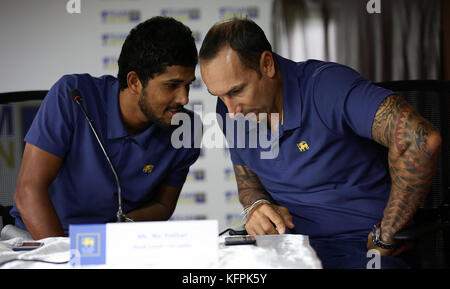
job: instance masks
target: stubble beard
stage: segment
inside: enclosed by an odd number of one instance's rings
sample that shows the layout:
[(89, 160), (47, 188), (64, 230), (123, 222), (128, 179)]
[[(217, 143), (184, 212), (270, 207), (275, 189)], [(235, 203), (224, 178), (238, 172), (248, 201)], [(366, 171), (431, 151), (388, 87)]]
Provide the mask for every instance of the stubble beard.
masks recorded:
[(155, 113), (147, 103), (146, 101), (147, 97), (145, 91), (143, 90), (140, 99), (139, 97), (138, 105), (141, 111), (146, 117), (148, 120), (149, 124), (154, 124), (163, 129), (167, 129), (171, 128), (171, 124), (166, 123), (162, 117), (157, 117)]

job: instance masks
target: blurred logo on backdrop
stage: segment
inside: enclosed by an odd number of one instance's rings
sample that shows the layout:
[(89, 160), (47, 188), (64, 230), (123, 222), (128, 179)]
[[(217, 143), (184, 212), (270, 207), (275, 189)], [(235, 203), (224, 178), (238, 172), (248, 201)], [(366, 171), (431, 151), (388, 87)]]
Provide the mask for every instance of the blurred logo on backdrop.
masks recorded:
[(198, 170), (193, 170), (189, 171), (188, 175), (186, 179), (186, 182), (203, 181), (205, 181), (205, 171), (202, 169), (196, 169)]
[(234, 17), (241, 18), (245, 18), (247, 17), (251, 19), (257, 19), (259, 16), (259, 8), (255, 6), (250, 6), (248, 7), (220, 7), (219, 10), (220, 18), (223, 19), (229, 19)]
[(201, 44), (201, 40), (202, 40), (201, 36), (201, 32), (199, 31), (194, 31), (193, 30), (192, 35), (196, 44)]
[(111, 47), (122, 47), (123, 44), (128, 34), (124, 33), (106, 33), (102, 34), (102, 46)]
[(200, 18), (200, 9), (198, 8), (166, 8), (161, 10), (161, 16), (172, 17), (177, 20), (182, 22), (184, 21), (195, 20), (199, 20)]
[(225, 168), (224, 171), (224, 179), (228, 181), (235, 181), (235, 177), (234, 170), (231, 168)]
[(203, 214), (175, 214), (177, 215), (172, 215), (172, 216), (169, 220), (177, 221), (188, 220), (206, 220), (207, 218), (207, 216)]
[(234, 190), (228, 190), (230, 191), (225, 191), (225, 197), (226, 203), (233, 204), (240, 204), (239, 199), (238, 192)]
[(114, 56), (106, 56), (102, 58), (103, 65), (103, 69), (108, 70), (117, 70), (118, 68), (118, 57)]
[(226, 227), (237, 227), (242, 225), (246, 222), (243, 220), (243, 216), (240, 214), (235, 214), (229, 213), (231, 214), (226, 214)]
[(180, 196), (177, 204), (187, 205), (192, 204), (204, 204), (208, 201), (206, 201), (206, 196), (205, 192), (199, 192), (189, 193), (183, 192)]
[(142, 11), (133, 9), (131, 10), (105, 10), (101, 11), (101, 15), (102, 23), (108, 23), (106, 24), (115, 23), (133, 23), (140, 22), (141, 20), (141, 12)]

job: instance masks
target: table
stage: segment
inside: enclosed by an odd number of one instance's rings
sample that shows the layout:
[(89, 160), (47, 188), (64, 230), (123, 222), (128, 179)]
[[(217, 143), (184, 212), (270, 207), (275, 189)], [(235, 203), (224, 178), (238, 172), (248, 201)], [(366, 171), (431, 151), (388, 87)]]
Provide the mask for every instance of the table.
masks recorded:
[[(218, 263), (209, 269), (321, 269), (322, 265), (315, 252), (309, 244), (309, 237), (302, 235), (286, 234), (284, 235), (271, 235), (255, 236), (257, 242), (257, 246), (251, 245), (225, 246), (223, 241), (227, 235), (223, 235), (219, 237), (219, 259)], [(70, 239), (62, 237), (54, 238), (47, 238), (38, 241), (45, 243), (42, 247), (31, 251), (21, 252), (17, 252), (12, 250), (13, 245), (22, 243), (23, 239), (20, 237), (0, 242), (0, 268), (75, 268), (69, 263), (70, 255)], [(103, 265), (99, 266), (86, 266), (82, 268), (119, 268)], [(25, 261), (22, 259), (33, 260), (41, 260), (46, 262), (34, 261)]]

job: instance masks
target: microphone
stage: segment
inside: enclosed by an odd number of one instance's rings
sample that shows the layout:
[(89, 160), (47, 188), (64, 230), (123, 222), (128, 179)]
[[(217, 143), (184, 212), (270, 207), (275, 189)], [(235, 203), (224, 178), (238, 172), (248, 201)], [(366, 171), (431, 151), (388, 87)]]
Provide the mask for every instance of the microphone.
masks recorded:
[(115, 168), (104, 145), (97, 132), (95, 128), (92, 120), (89, 116), (82, 103), (82, 98), (81, 93), (79, 89), (72, 89), (70, 92), (70, 96), (72, 99), (81, 109), (90, 126), (90, 127), (96, 138), (105, 156), (114, 175), (117, 187), (118, 199), (118, 203), (117, 222), (123, 222), (130, 219), (126, 217), (122, 210), (122, 192), (119, 177)]

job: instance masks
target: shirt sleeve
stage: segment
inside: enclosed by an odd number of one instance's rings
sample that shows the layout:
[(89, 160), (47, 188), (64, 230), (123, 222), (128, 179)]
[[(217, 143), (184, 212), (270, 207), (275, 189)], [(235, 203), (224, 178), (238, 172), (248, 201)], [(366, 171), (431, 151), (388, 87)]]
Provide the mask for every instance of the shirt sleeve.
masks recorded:
[(74, 105), (69, 95), (69, 91), (76, 86), (73, 82), (75, 82), (75, 77), (66, 75), (56, 82), (49, 91), (41, 104), (39, 109), (24, 139), (25, 141), (38, 147), (41, 149), (61, 158), (64, 158), (70, 147), (72, 140), (73, 131)]
[(200, 154), (200, 149), (198, 148), (193, 148), (191, 149), (185, 149), (189, 151), (188, 152), (183, 160), (165, 179), (163, 183), (164, 183), (171, 186), (178, 187), (182, 187), (184, 184), (186, 180), (187, 175), (189, 171), (190, 166), (194, 164), (198, 158)]
[(382, 101), (394, 92), (375, 85), (362, 77), (354, 70), (346, 66), (335, 63), (325, 63), (316, 69), (312, 77), (314, 82), (314, 102), (319, 115), (324, 124), (332, 131), (339, 134), (347, 134), (351, 132), (366, 138), (373, 139), (372, 134), (372, 124), (376, 113)]

